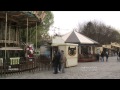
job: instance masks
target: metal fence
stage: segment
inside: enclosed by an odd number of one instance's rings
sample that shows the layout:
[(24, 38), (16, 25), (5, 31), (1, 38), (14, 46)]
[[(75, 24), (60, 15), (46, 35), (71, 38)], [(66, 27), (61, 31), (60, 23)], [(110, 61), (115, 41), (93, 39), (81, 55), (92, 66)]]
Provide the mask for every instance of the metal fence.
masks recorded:
[(19, 74), (21, 74), (25, 72), (32, 72), (33, 73), (37, 71), (49, 70), (52, 69), (52, 64), (51, 59), (47, 59), (43, 57), (35, 57), (37, 58), (32, 58), (28, 59), (22, 58), (18, 59), (20, 58), (10, 58), (9, 60), (5, 61), (3, 60), (5, 59), (1, 59), (0, 66), (0, 76), (3, 77), (10, 75)]

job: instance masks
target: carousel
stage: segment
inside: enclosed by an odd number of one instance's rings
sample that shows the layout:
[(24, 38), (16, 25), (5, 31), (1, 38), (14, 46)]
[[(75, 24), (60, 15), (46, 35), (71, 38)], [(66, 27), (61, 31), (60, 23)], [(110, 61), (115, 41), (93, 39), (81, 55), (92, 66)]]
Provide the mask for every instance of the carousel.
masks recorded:
[[(20, 70), (20, 66), (24, 65), (25, 67), (27, 62), (28, 64), (26, 65), (33, 63), (35, 59), (34, 52), (37, 48), (37, 26), (41, 24), (43, 19), (45, 16), (45, 12), (43, 11), (41, 11), (41, 14), (36, 11), (0, 11), (0, 72), (2, 69), (2, 72), (8, 72), (12, 70), (12, 71), (16, 70)], [(29, 43), (29, 39), (28, 35), (29, 31), (29, 28), (35, 28), (36, 32), (36, 48), (34, 49), (32, 44)], [(26, 34), (26, 42), (22, 42), (20, 38), (21, 35), (22, 37), (21, 30), (26, 30), (24, 31)], [(24, 63), (22, 62), (27, 61)], [(22, 47), (23, 45), (24, 47), (24, 48)]]

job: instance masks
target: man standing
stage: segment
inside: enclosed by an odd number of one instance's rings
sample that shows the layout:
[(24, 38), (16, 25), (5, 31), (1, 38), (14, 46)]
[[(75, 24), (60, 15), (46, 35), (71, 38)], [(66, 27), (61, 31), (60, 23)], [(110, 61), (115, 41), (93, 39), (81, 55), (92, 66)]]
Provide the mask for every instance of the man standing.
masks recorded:
[(96, 54), (97, 61), (99, 61), (100, 51), (101, 50), (97, 49), (97, 56)]
[(101, 56), (103, 63), (104, 61), (104, 51), (102, 51)]
[(105, 56), (106, 54), (106, 63), (108, 60), (108, 55), (109, 55), (107, 50)]
[(67, 60), (64, 54), (64, 52), (65, 51), (61, 50), (61, 72), (64, 73), (65, 73), (64, 67), (65, 69), (66, 60)]
[(119, 59), (117, 60), (120, 60), (120, 50), (118, 54)]
[(58, 72), (58, 67), (60, 71), (61, 68), (61, 64), (60, 62), (61, 56), (59, 50), (55, 50), (55, 51), (53, 59), (53, 64), (54, 70), (54, 74), (57, 74)]
[(57, 54), (58, 60), (58, 72), (62, 71), (61, 70), (61, 53), (59, 49), (58, 50)]

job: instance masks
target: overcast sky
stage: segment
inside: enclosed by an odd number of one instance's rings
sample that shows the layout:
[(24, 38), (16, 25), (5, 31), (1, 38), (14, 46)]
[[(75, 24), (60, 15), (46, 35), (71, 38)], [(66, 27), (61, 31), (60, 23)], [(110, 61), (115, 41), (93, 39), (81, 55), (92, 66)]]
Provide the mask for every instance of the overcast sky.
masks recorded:
[(89, 21), (95, 21), (93, 20), (104, 23), (105, 25), (109, 25), (118, 30), (119, 32), (120, 30), (120, 11), (52, 11), (52, 12), (54, 16), (54, 22), (53, 27), (51, 27), (49, 32), (51, 33), (49, 34), (53, 34), (54, 30), (53, 32), (54, 28), (56, 31), (54, 32), (58, 33), (63, 34), (67, 33), (71, 31), (75, 28), (77, 28), (79, 23), (82, 24)]

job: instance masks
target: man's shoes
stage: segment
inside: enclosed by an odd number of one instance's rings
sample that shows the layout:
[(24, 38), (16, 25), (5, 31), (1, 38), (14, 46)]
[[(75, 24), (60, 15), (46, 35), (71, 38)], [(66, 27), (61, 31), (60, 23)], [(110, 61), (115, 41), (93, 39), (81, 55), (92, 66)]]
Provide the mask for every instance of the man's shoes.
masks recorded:
[(56, 72), (54, 73), (52, 74), (59, 74)]
[(60, 72), (59, 70), (58, 73)]

